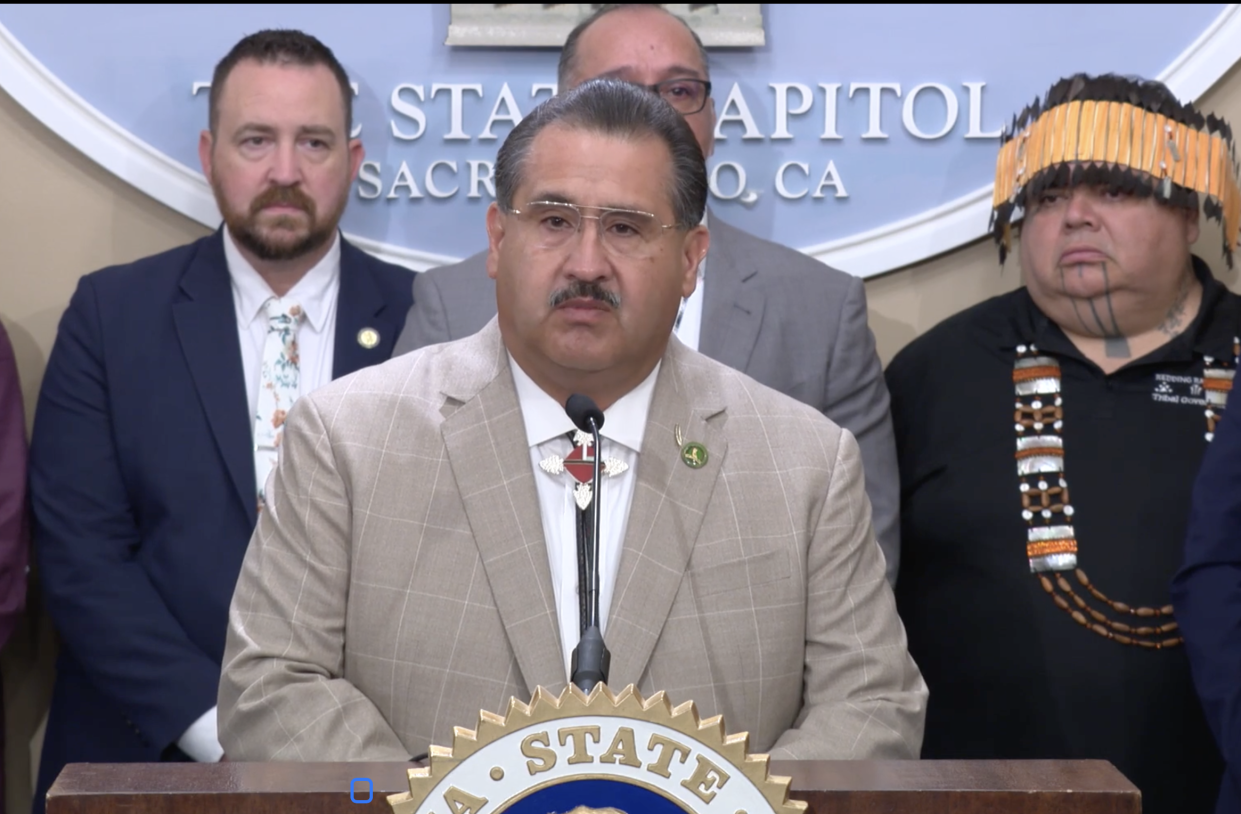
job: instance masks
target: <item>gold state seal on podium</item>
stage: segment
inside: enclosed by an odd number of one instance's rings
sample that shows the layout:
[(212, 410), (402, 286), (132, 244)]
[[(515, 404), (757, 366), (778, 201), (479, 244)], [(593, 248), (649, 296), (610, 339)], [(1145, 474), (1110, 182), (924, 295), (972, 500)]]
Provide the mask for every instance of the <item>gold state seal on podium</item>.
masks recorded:
[(587, 695), (571, 684), (558, 696), (539, 687), (529, 705), (512, 698), (506, 716), (482, 710), (476, 730), (456, 727), (452, 747), (432, 746), (427, 767), (408, 770), (410, 791), (387, 797), (396, 814), (583, 814), (594, 811), (634, 814), (803, 814), (806, 804), (788, 799), (789, 778), (768, 776), (768, 755), (747, 753), (747, 734), (727, 735), (720, 715), (701, 720), (692, 701), (674, 707), (662, 691), (645, 700), (632, 685), (615, 694), (600, 683)]

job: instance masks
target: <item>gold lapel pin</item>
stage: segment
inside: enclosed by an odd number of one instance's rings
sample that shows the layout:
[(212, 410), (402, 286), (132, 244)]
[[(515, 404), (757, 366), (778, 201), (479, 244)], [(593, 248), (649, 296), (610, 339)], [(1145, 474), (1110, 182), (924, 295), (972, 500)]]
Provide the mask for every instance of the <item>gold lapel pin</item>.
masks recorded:
[(680, 456), (683, 463), (693, 469), (699, 469), (706, 465), (708, 458), (708, 452), (704, 445), (696, 441), (685, 442), (681, 429), (679, 425), (674, 425), (674, 440), (680, 450)]
[(359, 331), (357, 338), (358, 344), (366, 349), (373, 349), (380, 343), (380, 336), (378, 331), (373, 328), (365, 327)]

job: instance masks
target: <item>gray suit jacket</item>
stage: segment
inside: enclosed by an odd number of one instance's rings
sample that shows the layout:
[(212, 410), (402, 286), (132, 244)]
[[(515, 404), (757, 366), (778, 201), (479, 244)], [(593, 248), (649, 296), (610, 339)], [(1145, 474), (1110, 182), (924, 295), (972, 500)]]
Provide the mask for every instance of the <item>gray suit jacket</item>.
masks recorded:
[[(868, 318), (864, 285), (860, 279), (829, 267), (797, 251), (758, 238), (725, 223), (712, 213), (708, 220), (711, 242), (706, 260), (705, 299), (698, 351), (818, 410), (858, 438), (876, 534), (885, 555), (888, 580), (894, 585), (899, 565), (899, 480), (888, 393)], [(418, 274), (414, 284), (414, 301), (393, 355), (477, 333), (496, 313), (495, 285), (485, 272), (486, 251), (456, 264)]]
[[(220, 738), (230, 758), (242, 760), (403, 760), (451, 740), (453, 725), (474, 726), (480, 708), (504, 712), (511, 695), (527, 700), (538, 684), (557, 691), (567, 685), (537, 491), (516, 390), (495, 322), (471, 338), (421, 350), (330, 384), (299, 400), (289, 415), (280, 462), (269, 486), (270, 510), (262, 512), (232, 603), (219, 699)], [(643, 447), (631, 475), (637, 479), (605, 638), (612, 653), (610, 686), (667, 691), (674, 702), (695, 699), (704, 715), (723, 714), (730, 731), (749, 730), (751, 749), (788, 758), (917, 758), (921, 742), (927, 690), (911, 657), (870, 524), (856, 442), (820, 414), (672, 340), (656, 380)], [(692, 470), (681, 463), (674, 428), (708, 449), (707, 466)]]

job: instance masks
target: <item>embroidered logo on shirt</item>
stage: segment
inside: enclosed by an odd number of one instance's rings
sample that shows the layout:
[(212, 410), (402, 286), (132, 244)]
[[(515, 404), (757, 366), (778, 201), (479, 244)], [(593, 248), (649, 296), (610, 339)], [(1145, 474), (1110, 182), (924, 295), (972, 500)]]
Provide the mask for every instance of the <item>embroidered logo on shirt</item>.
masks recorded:
[(1207, 404), (1202, 377), (1189, 375), (1178, 375), (1162, 373), (1158, 373), (1154, 376), (1155, 384), (1152, 390), (1152, 400), (1163, 403), (1203, 407)]

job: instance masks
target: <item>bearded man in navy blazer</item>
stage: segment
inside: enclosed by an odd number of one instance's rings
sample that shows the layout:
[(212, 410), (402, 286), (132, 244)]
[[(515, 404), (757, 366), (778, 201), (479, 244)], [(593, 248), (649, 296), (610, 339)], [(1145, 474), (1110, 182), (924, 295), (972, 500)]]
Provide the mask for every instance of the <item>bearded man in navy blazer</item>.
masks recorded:
[(201, 135), (200, 157), (225, 223), (215, 234), (166, 253), (84, 276), (61, 322), (36, 409), (30, 476), (38, 557), (48, 608), (63, 641), (34, 805), (41, 812), (47, 788), (67, 762), (218, 761), (215, 707), (230, 599), (278, 446), (283, 416), (293, 399), (336, 377), (388, 359), (411, 304), (412, 272), (374, 259), (340, 237), (337, 227), (365, 151), (351, 134), (351, 86), (330, 49), (301, 31), (263, 31), (243, 39), (216, 67), (210, 97), (210, 128)]

